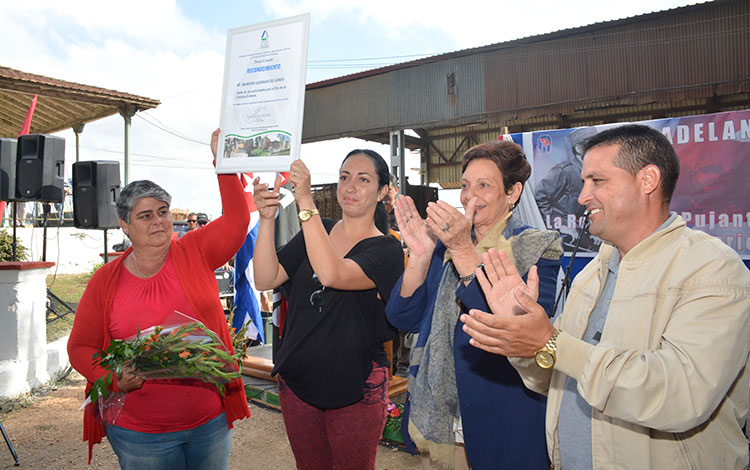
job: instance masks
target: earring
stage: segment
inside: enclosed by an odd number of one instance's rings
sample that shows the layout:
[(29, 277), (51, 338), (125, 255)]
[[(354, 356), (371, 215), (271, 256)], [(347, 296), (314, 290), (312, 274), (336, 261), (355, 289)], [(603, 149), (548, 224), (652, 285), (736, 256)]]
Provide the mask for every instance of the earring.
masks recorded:
[(510, 202), (509, 205), (509, 209), (512, 210), (516, 207), (516, 203), (512, 202)]

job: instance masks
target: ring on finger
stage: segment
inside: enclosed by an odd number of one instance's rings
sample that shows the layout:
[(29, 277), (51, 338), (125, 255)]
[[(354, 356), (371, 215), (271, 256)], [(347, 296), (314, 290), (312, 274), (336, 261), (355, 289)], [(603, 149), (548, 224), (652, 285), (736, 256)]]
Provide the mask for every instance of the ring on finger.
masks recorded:
[(293, 173), (293, 176), (296, 176), (294, 177), (298, 176), (298, 171), (295, 170)]
[(448, 223), (446, 223), (444, 227), (442, 229), (443, 232), (447, 232), (450, 228), (450, 224)]

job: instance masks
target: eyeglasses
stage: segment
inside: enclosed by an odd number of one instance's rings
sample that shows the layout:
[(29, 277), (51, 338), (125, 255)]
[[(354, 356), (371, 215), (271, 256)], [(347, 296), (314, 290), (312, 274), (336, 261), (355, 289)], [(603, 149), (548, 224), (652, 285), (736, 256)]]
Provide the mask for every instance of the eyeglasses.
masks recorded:
[(198, 225), (203, 226), (207, 224), (209, 222), (204, 221), (200, 221), (199, 223), (198, 221)]
[(313, 273), (312, 278), (313, 283), (318, 289), (310, 295), (309, 301), (312, 306), (316, 308), (321, 312), (324, 305), (324, 297), (323, 295), (325, 288), (321, 283), (316, 273)]
[(195, 223), (197, 222), (197, 218), (196, 220), (189, 219), (188, 218), (187, 223)]

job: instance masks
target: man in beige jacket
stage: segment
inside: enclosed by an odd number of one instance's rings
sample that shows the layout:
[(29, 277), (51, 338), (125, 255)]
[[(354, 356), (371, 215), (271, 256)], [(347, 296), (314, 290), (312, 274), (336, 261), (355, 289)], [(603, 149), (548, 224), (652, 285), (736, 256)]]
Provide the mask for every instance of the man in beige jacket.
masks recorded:
[(536, 301), (538, 281), (533, 271), (524, 285), (504, 253), (490, 252), (484, 256), (484, 272), (476, 270), (493, 314), (473, 310), (461, 318), (474, 346), (509, 357), (529, 389), (548, 395), (546, 422), (548, 450), (554, 468), (613, 469), (742, 469), (748, 465), (748, 443), (742, 431), (749, 408), (750, 370), (747, 366), (750, 349), (750, 273), (735, 252), (718, 239), (686, 227), (684, 220), (668, 208), (679, 174), (679, 161), (667, 138), (647, 126), (627, 125), (603, 131), (587, 141), (582, 172), (584, 186), (578, 200), (591, 214), (590, 232), (605, 241), (597, 257), (576, 277), (562, 315), (552, 324)]

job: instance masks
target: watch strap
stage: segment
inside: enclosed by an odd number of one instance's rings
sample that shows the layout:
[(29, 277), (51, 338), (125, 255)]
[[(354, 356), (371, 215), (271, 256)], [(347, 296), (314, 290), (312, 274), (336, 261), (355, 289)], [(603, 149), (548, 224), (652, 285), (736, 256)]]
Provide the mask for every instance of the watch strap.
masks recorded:
[(476, 270), (479, 269), (483, 269), (484, 267), (483, 263), (480, 263), (471, 273), (465, 276), (460, 277), (460, 281), (464, 283), (472, 281), (476, 276)]

